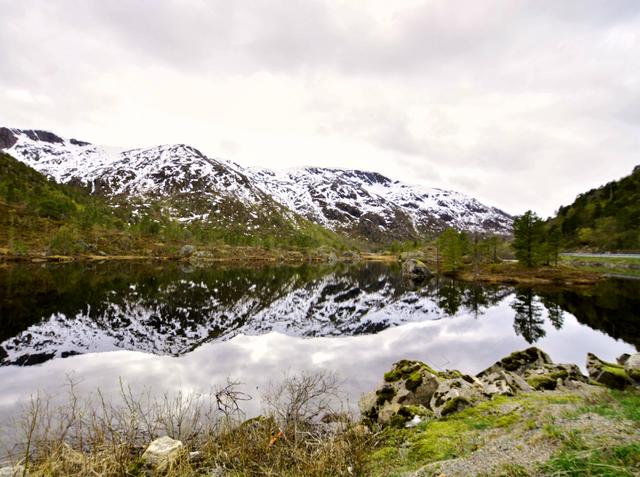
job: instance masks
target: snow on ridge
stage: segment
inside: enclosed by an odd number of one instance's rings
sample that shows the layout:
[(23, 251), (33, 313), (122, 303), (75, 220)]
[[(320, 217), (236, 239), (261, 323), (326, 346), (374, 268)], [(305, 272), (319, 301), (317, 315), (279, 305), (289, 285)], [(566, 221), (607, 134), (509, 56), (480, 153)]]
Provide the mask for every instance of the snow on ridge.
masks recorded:
[[(99, 146), (76, 140), (63, 138), (47, 132), (10, 129), (18, 140), (6, 151), (28, 165), (60, 182), (80, 181), (95, 190), (97, 183), (107, 195), (162, 196), (177, 193), (200, 193), (208, 198), (212, 208), (223, 197), (233, 197), (249, 207), (260, 206), (268, 196), (287, 209), (333, 230), (349, 230), (369, 221), (374, 229), (399, 237), (442, 229), (447, 226), (474, 231), (509, 232), (512, 218), (498, 209), (486, 206), (478, 201), (461, 193), (395, 181), (379, 173), (352, 169), (309, 167), (275, 170), (241, 166), (229, 160), (209, 158), (193, 147), (183, 144), (174, 144), (130, 149)], [(184, 211), (177, 219), (187, 222), (193, 217), (202, 217), (202, 211)], [(402, 232), (397, 230), (398, 224), (403, 224)]]

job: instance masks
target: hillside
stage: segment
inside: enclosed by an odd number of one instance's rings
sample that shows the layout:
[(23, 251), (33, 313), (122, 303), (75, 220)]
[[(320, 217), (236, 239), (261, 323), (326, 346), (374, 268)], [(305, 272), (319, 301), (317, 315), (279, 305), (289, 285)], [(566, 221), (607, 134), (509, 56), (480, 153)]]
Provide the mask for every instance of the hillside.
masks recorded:
[(108, 198), (101, 194), (93, 193), (73, 179), (61, 184), (5, 153), (0, 152), (0, 253), (15, 256), (49, 254), (73, 255), (82, 254), (130, 255), (175, 255), (183, 244), (191, 244), (211, 246), (228, 245), (246, 245), (268, 247), (319, 247), (325, 245), (343, 249), (350, 244), (338, 235), (266, 200), (260, 213), (240, 207), (229, 200), (220, 204), (222, 220), (216, 223), (197, 221), (179, 221), (172, 217), (166, 200), (151, 198), (143, 203), (126, 196)]
[(283, 222), (301, 226), (300, 217), (329, 230), (374, 243), (386, 243), (397, 240), (410, 240), (437, 233), (448, 227), (463, 230), (510, 234), (511, 216), (457, 192), (408, 185), (371, 172), (317, 168), (306, 168), (279, 172), (263, 169), (247, 168), (226, 160), (209, 158), (191, 146), (178, 144), (128, 150), (99, 146), (73, 139), (65, 139), (47, 131), (0, 128), (0, 147), (19, 160), (61, 183), (80, 184), (116, 205), (127, 204), (137, 214), (146, 214), (155, 207), (168, 217), (181, 223), (198, 223), (226, 229), (240, 227), (234, 232), (253, 231), (266, 226), (280, 228)]
[(571, 205), (560, 207), (556, 216), (548, 221), (548, 226), (559, 228), (565, 248), (576, 249), (587, 249), (595, 251), (640, 251), (640, 166), (636, 166), (631, 174), (619, 180), (610, 182), (603, 186), (579, 195)]

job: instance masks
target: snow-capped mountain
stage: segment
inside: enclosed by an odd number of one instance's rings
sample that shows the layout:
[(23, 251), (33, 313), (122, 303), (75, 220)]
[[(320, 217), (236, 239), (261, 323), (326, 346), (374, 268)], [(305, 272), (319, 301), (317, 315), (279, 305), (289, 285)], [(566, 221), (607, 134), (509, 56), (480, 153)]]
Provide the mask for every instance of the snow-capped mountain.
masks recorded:
[[(416, 290), (396, 272), (380, 264), (370, 263), (361, 266), (335, 270), (316, 277), (306, 277), (295, 268), (273, 272), (267, 270), (251, 274), (244, 270), (224, 272), (208, 269), (175, 275), (154, 270), (151, 283), (147, 275), (131, 275), (127, 284), (116, 278), (88, 291), (91, 301), (79, 302), (77, 308), (57, 309), (17, 334), (0, 343), (0, 365), (25, 365), (36, 364), (50, 359), (91, 352), (131, 350), (163, 355), (181, 356), (206, 342), (229, 339), (239, 334), (258, 335), (275, 331), (293, 336), (314, 337), (368, 334), (405, 323), (445, 317), (462, 310), (469, 312), (478, 311), (478, 292), (474, 287), (446, 279), (439, 282), (435, 280)], [(481, 308), (489, 303), (496, 303), (511, 293), (511, 288), (496, 288), (492, 294), (484, 293)]]
[(181, 144), (129, 150), (99, 146), (73, 139), (65, 139), (46, 131), (0, 128), (0, 148), (35, 169), (59, 182), (83, 184), (92, 191), (106, 196), (115, 202), (134, 198), (143, 206), (158, 200), (172, 199), (163, 205), (173, 217), (183, 221), (200, 221), (221, 224), (239, 223), (257, 227), (269, 216), (280, 215), (293, 222), (301, 216), (335, 231), (343, 232), (373, 241), (414, 238), (427, 232), (437, 232), (449, 226), (474, 231), (509, 233), (512, 221), (509, 215), (460, 193), (405, 184), (372, 172), (318, 168), (305, 168), (278, 172), (264, 169), (246, 168), (227, 160), (209, 158), (193, 147)]

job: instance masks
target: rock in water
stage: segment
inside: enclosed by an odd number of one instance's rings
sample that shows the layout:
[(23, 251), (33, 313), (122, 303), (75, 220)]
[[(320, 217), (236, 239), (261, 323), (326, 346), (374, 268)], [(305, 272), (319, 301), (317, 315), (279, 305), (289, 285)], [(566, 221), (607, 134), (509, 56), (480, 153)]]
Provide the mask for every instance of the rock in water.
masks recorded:
[(156, 468), (156, 470), (161, 471), (167, 469), (176, 460), (184, 446), (182, 442), (178, 440), (174, 440), (166, 435), (151, 442), (145, 452), (143, 453), (142, 458), (147, 464)]
[[(624, 368), (617, 364), (605, 362), (593, 354), (588, 352), (587, 357), (587, 363), (586, 363), (590, 378), (594, 381), (614, 389), (622, 389), (632, 384)], [(631, 358), (629, 358), (628, 363)]]
[(189, 257), (194, 254), (196, 250), (194, 246), (190, 245), (185, 245), (181, 248), (180, 252), (181, 256), (185, 257)]
[(410, 278), (427, 278), (432, 275), (431, 271), (428, 268), (423, 262), (417, 259), (410, 259), (405, 261), (402, 265), (402, 274)]
[(630, 379), (636, 383), (640, 385), (640, 352), (632, 355), (625, 361), (624, 365), (624, 369)]

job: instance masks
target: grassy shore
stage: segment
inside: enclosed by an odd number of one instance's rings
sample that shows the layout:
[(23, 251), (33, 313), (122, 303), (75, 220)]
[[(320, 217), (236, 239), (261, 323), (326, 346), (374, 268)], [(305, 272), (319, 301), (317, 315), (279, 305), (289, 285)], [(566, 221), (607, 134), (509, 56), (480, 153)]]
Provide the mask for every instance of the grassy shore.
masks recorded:
[(483, 265), (478, 267), (467, 266), (455, 274), (463, 280), (493, 283), (533, 285), (589, 286), (594, 284), (601, 279), (601, 274), (596, 271), (588, 270), (562, 264), (556, 267), (552, 266), (544, 266), (532, 268), (523, 267), (517, 263), (503, 262), (503, 263)]
[[(166, 397), (135, 396), (123, 387), (122, 405), (115, 405), (100, 395), (89, 404), (71, 394), (67, 404), (56, 409), (38, 397), (34, 399), (19, 422), (25, 445), (13, 457), (13, 463), (27, 469), (30, 477), (87, 476), (263, 476), (395, 476), (399, 477), (472, 476), (532, 477), (537, 476), (636, 476), (640, 471), (640, 394), (637, 390), (615, 391), (592, 385), (498, 397), (444, 418), (427, 420), (411, 428), (368, 429), (352, 417), (329, 404), (339, 395), (335, 380), (327, 374), (296, 376), (272, 388), (262, 416), (247, 420), (240, 419), (238, 404), (246, 397), (232, 386), (220, 388), (213, 395)], [(147, 442), (161, 435), (170, 435), (184, 444), (170, 465), (160, 472), (146, 463), (143, 455)]]
[(426, 422), (410, 429), (387, 428), (378, 436), (368, 459), (364, 475), (379, 476), (468, 476), (472, 475), (514, 477), (539, 476), (635, 476), (640, 472), (640, 395), (637, 391), (610, 391), (597, 386), (588, 385), (578, 390), (565, 390), (538, 392), (511, 397), (499, 397), (446, 418)]
[(635, 277), (640, 277), (640, 258), (632, 257), (600, 256), (595, 257), (585, 256), (564, 255), (560, 257), (560, 263), (564, 266), (570, 267), (589, 272), (608, 275), (617, 275)]

